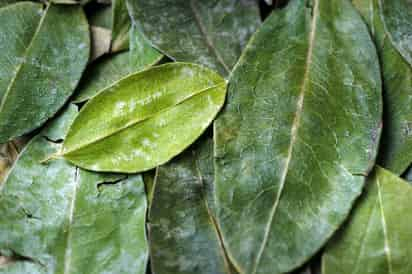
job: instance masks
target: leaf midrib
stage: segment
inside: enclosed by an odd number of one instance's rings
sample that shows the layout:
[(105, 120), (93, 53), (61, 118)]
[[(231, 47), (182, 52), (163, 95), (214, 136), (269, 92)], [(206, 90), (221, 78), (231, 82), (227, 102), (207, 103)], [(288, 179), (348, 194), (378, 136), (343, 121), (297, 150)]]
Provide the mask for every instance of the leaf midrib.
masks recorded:
[[(141, 123), (148, 120), (177, 106), (187, 101), (208, 91), (219, 87), (227, 84), (223, 82), (218, 84), (208, 87), (190, 95), (184, 98), (179, 102), (163, 109), (150, 115), (149, 115), (143, 119), (139, 119), (133, 120), (124, 126), (113, 131), (105, 135), (95, 139), (67, 151), (64, 151), (64, 146), (63, 144), (63, 149), (61, 154), (59, 155), (66, 155), (84, 148), (99, 142), (112, 136), (118, 134), (123, 131), (139, 123)], [(81, 110), (79, 114), (80, 115), (82, 110)]]
[(303, 80), (301, 85), (299, 97), (297, 101), (297, 107), (291, 129), (291, 137), (288, 149), (288, 153), (284, 169), (281, 177), (279, 189), (277, 194), (276, 199), (270, 212), (269, 220), (268, 221), (264, 233), (264, 237), (257, 255), (253, 267), (252, 274), (256, 273), (262, 256), (265, 248), (268, 241), (269, 236), (274, 217), (276, 213), (285, 184), (287, 176), (289, 170), (289, 166), (292, 158), (293, 148), (296, 142), (298, 130), (300, 125), (301, 115), (303, 111), (303, 103), (309, 80), (310, 69), (312, 62), (313, 53), (314, 45), (316, 34), (317, 20), (319, 15), (319, 0), (314, 0), (313, 13), (310, 29), (309, 38), (309, 42), (306, 61), (305, 66), (305, 70)]
[(28, 56), (32, 47), (33, 43), (36, 39), (42, 27), (47, 14), (50, 7), (49, 3), (46, 8), (43, 12), (43, 14), (37, 26), (36, 30), (31, 39), (29, 44), (25, 50), (23, 55), (22, 56), (23, 60), (17, 67), (15, 71), (14, 77), (12, 78), (4, 95), (1, 101), (0, 108), (0, 116), (2, 112), (5, 104), (15, 82), (17, 77), (19, 74), (24, 64), (26, 64), (27, 60), (27, 56)]
[(391, 251), (390, 249), (388, 235), (387, 226), (383, 204), (382, 194), (381, 193), (381, 183), (378, 177), (376, 177), (377, 183), (379, 203), (381, 212), (381, 221), (384, 237), (384, 250), (385, 256), (387, 261), (389, 274), (392, 274), (393, 272), (392, 264)]
[(67, 234), (66, 239), (66, 243), (64, 259), (64, 274), (70, 274), (71, 261), (72, 255), (72, 232), (73, 218), (75, 209), (75, 205), (77, 196), (77, 192), (80, 182), (79, 168), (76, 168), (75, 171), (74, 179), (73, 194), (71, 198), (69, 211), (68, 220)]
[(215, 57), (222, 66), (227, 73), (228, 74), (230, 74), (230, 69), (223, 59), (219, 52), (215, 47), (212, 41), (208, 35), (205, 27), (201, 19), (201, 17), (196, 8), (193, 0), (190, 0), (190, 9), (192, 12), (196, 23), (199, 29), (201, 34), (204, 39), (206, 44), (209, 49), (214, 55)]
[[(206, 200), (205, 185), (204, 180), (197, 161), (194, 162), (195, 166), (200, 182), (202, 186), (201, 190), (202, 196), (210, 223), (216, 235), (217, 240), (219, 247), (219, 249), (223, 258), (225, 269), (228, 274), (231, 274), (230, 267), (231, 261), (230, 263), (228, 253), (226, 250), (223, 243), (223, 237), (217, 221), (211, 212), (207, 198)], [(195, 156), (195, 152), (193, 150), (193, 156)], [(233, 263), (231, 264), (236, 268), (237, 268)], [(238, 268), (237, 270), (240, 274), (241, 273)]]

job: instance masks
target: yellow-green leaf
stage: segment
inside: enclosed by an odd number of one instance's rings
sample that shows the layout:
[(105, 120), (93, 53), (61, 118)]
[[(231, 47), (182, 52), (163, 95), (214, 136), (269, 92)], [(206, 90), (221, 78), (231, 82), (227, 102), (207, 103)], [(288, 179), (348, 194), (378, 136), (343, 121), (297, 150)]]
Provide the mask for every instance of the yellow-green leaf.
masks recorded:
[(101, 92), (84, 106), (71, 127), (63, 146), (62, 154), (67, 159), (77, 165), (86, 169), (98, 171), (137, 172), (148, 170), (166, 162), (178, 154), (196, 140), (212, 121), (224, 103), (226, 91), (226, 81), (213, 71), (194, 64), (178, 63), (172, 63), (153, 68), (131, 75), (112, 86)]

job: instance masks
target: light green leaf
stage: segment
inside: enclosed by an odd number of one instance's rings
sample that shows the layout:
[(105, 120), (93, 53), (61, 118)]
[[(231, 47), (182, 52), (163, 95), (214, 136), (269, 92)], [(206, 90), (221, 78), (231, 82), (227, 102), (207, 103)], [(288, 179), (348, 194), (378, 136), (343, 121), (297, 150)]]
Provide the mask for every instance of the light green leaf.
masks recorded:
[(412, 187), (394, 174), (378, 166), (375, 171), (370, 177), (365, 191), (355, 208), (348, 223), (332, 240), (325, 252), (323, 258), (323, 274), (364, 274), (368, 273), (379, 274), (407, 274), (412, 273), (412, 265), (409, 259), (412, 255), (410, 244), (412, 240), (412, 228), (410, 208), (412, 204)]
[(227, 76), (238, 59), (243, 47), (247, 42), (250, 36), (256, 29), (260, 22), (258, 7), (255, 0), (206, 0), (202, 1), (188, 0), (162, 0), (158, 1), (136, 0), (128, 0), (128, 6), (131, 11), (132, 18), (152, 44), (164, 54), (177, 61), (194, 62), (207, 66), (218, 71), (223, 75)]
[(383, 120), (384, 128), (383, 126), (382, 138), (378, 163), (398, 175), (402, 174), (407, 168), (412, 161), (412, 68), (393, 45), (389, 39), (389, 34), (385, 29), (380, 15), (381, 11), (379, 4), (379, 0), (353, 0), (354, 4), (358, 9), (368, 25), (376, 44), (380, 60), (382, 72), (384, 89), (383, 96), (385, 108)]
[(27, 2), (6, 6), (0, 10), (0, 72), (0, 142), (4, 142), (26, 133), (40, 126), (49, 118), (57, 112), (74, 90), (88, 61), (90, 46), (88, 24), (81, 7), (75, 6), (68, 6), (48, 5), (46, 10), (42, 11), (42, 5)]
[(239, 62), (235, 68), (229, 83), (227, 104), (215, 122), (215, 183), (217, 216), (228, 253), (241, 273), (255, 274), (266, 273), (276, 274), (289, 272), (302, 265), (321, 248), (346, 218), (354, 201), (361, 193), (365, 178), (374, 162), (379, 141), (382, 109), (380, 72), (377, 55), (365, 24), (348, 0), (318, 0), (310, 1), (292, 0), (286, 8), (274, 12), (252, 38)]
[(392, 41), (393, 45), (399, 50), (399, 52), (405, 59), (409, 64), (412, 68), (412, 2), (409, 0), (379, 0), (379, 4), (381, 9), (382, 20), (387, 31), (388, 38)]
[(71, 162), (83, 168), (98, 171), (110, 171), (131, 173), (149, 170), (166, 162), (178, 154), (196, 140), (212, 121), (224, 102), (226, 91), (226, 81), (214, 72), (194, 64), (178, 63), (171, 63), (146, 70), (129, 76), (101, 92), (87, 103), (82, 109), (72, 126), (63, 146), (62, 155)]
[(212, 161), (212, 152), (213, 145), (211, 140), (203, 140), (195, 146), (189, 149), (166, 165), (158, 167), (156, 172), (153, 199), (150, 210), (148, 226), (151, 255), (151, 268), (153, 273), (162, 274), (176, 273), (183, 274), (209, 274), (236, 273), (227, 259), (209, 203), (207, 196), (207, 192), (210, 187), (206, 185), (214, 182), (204, 177), (204, 168), (210, 165)]
[(145, 222), (146, 200), (141, 176), (129, 176), (117, 174), (97, 174), (79, 169), (62, 160), (50, 161), (46, 165), (39, 162), (61, 148), (61, 144), (55, 141), (63, 139), (68, 127), (77, 113), (76, 107), (71, 105), (63, 114), (29, 143), (13, 167), (0, 191), (0, 254), (14, 258), (11, 262), (0, 268), (0, 273), (55, 273), (145, 273), (148, 254), (145, 236)]

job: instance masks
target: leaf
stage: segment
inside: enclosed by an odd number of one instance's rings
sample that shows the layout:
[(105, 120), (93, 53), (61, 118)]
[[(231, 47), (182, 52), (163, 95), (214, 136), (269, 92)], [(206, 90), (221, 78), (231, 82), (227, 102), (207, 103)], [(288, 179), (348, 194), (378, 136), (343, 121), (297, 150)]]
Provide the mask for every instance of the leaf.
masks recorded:
[(182, 151), (197, 139), (213, 120), (217, 113), (223, 105), (226, 92), (226, 82), (214, 72), (197, 65), (182, 63), (172, 63), (153, 68), (131, 75), (112, 86), (102, 91), (84, 106), (72, 126), (64, 143), (61, 154), (68, 160), (83, 168), (96, 171), (107, 171), (133, 173), (149, 170), (168, 161)]
[(400, 0), (396, 1), (388, 0), (379, 0), (379, 4), (381, 8), (382, 19), (385, 27), (387, 31), (387, 35), (399, 52), (405, 59), (409, 64), (412, 68), (412, 2), (407, 0)]
[(166, 165), (158, 167), (156, 172), (154, 193), (149, 216), (148, 230), (151, 253), (151, 268), (153, 272), (158, 274), (167, 273), (191, 274), (196, 273), (203, 274), (235, 273), (226, 257), (214, 218), (210, 210), (206, 192), (209, 187), (205, 185), (213, 182), (204, 178), (203, 167), (210, 164), (212, 160), (212, 140), (203, 140), (193, 148), (188, 150)]
[(392, 173), (378, 166), (375, 171), (370, 177), (365, 192), (357, 204), (347, 225), (334, 238), (328, 246), (323, 257), (323, 274), (350, 273), (398, 274), (403, 273), (411, 273), (412, 267), (408, 259), (412, 254), (410, 247), (412, 225), (410, 221), (411, 216), (410, 212), (412, 189), (410, 185)]
[(154, 59), (147, 58), (144, 64), (142, 59), (139, 64), (131, 65), (131, 52), (122, 52), (117, 54), (104, 57), (92, 64), (86, 72), (84, 77), (80, 83), (77, 95), (74, 101), (77, 102), (82, 102), (90, 99), (98, 94), (102, 90), (113, 85), (118, 81), (130, 74), (134, 72), (137, 72), (153, 65), (159, 61), (162, 55), (153, 56)]
[(228, 253), (241, 273), (269, 273), (274, 274), (290, 272), (303, 264), (318, 251), (345, 219), (354, 201), (361, 193), (363, 184), (376, 156), (379, 139), (382, 108), (380, 72), (376, 54), (366, 26), (348, 0), (316, 0), (307, 5), (306, 1), (292, 0), (286, 8), (274, 12), (252, 38), (233, 72), (229, 83), (227, 104), (215, 122), (215, 182), (217, 217)]
[(258, 7), (255, 0), (223, 0), (217, 1), (207, 0), (201, 1), (189, 0), (166, 0), (154, 1), (138, 0), (134, 1), (128, 0), (128, 5), (132, 18), (154, 46), (166, 55), (175, 60), (202, 64), (216, 70), (224, 76), (228, 75), (239, 57), (241, 50), (260, 23)]
[(29, 143), (19, 157), (0, 192), (0, 253), (14, 259), (0, 269), (1, 273), (145, 273), (148, 254), (145, 236), (145, 221), (146, 201), (142, 179), (140, 175), (129, 176), (118, 174), (96, 174), (79, 169), (62, 160), (57, 160), (42, 165), (40, 161), (61, 147), (57, 140), (63, 139), (68, 127), (77, 113), (76, 107), (71, 105), (63, 114)]
[(88, 25), (81, 7), (71, 6), (48, 5), (46, 10), (42, 11), (42, 5), (28, 2), (24, 2), (0, 8), (0, 60), (0, 143), (24, 134), (40, 126), (49, 118), (57, 112), (74, 90), (88, 61), (90, 43)]
[(131, 24), (128, 12), (126, 5), (126, 0), (112, 0), (112, 34), (111, 51), (116, 52), (129, 49), (129, 33)]
[(412, 161), (412, 110), (410, 107), (412, 103), (412, 68), (400, 54), (388, 39), (389, 35), (385, 29), (380, 15), (381, 11), (378, 0), (353, 0), (355, 7), (357, 7), (364, 19), (366, 21), (373, 36), (377, 47), (381, 65), (384, 89), (383, 96), (385, 109), (383, 120), (384, 125), (378, 163), (398, 175), (402, 174)]

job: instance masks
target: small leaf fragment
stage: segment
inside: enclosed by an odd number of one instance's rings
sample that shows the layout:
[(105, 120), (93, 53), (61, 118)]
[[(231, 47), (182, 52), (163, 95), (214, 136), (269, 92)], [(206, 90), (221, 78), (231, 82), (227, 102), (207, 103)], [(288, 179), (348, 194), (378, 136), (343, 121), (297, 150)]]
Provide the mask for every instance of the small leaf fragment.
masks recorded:
[(110, 47), (111, 39), (112, 35), (110, 30), (108, 29), (96, 26), (92, 26), (90, 27), (91, 35), (91, 42), (92, 48), (91, 53), (90, 62), (92, 62), (100, 57), (105, 54), (109, 53), (110, 51)]
[(224, 103), (226, 91), (226, 81), (213, 71), (194, 64), (178, 63), (172, 63), (159, 66), (128, 76), (110, 87), (102, 91), (84, 106), (74, 122), (66, 139), (61, 153), (66, 159), (83, 168), (96, 171), (107, 171), (131, 173), (145, 171), (153, 168), (168, 161), (181, 152), (198, 138), (210, 124)]
[(410, 221), (412, 217), (410, 209), (412, 205), (412, 186), (394, 174), (378, 166), (370, 177), (365, 191), (358, 201), (349, 221), (336, 235), (330, 242), (323, 256), (323, 274), (351, 273), (358, 274), (370, 273), (377, 274), (403, 274), (412, 273), (412, 266), (409, 259), (412, 255), (410, 244), (412, 240), (412, 225)]
[(129, 34), (131, 23), (129, 16), (128, 11), (126, 4), (126, 0), (112, 0), (112, 34), (111, 51), (116, 52), (129, 49)]

